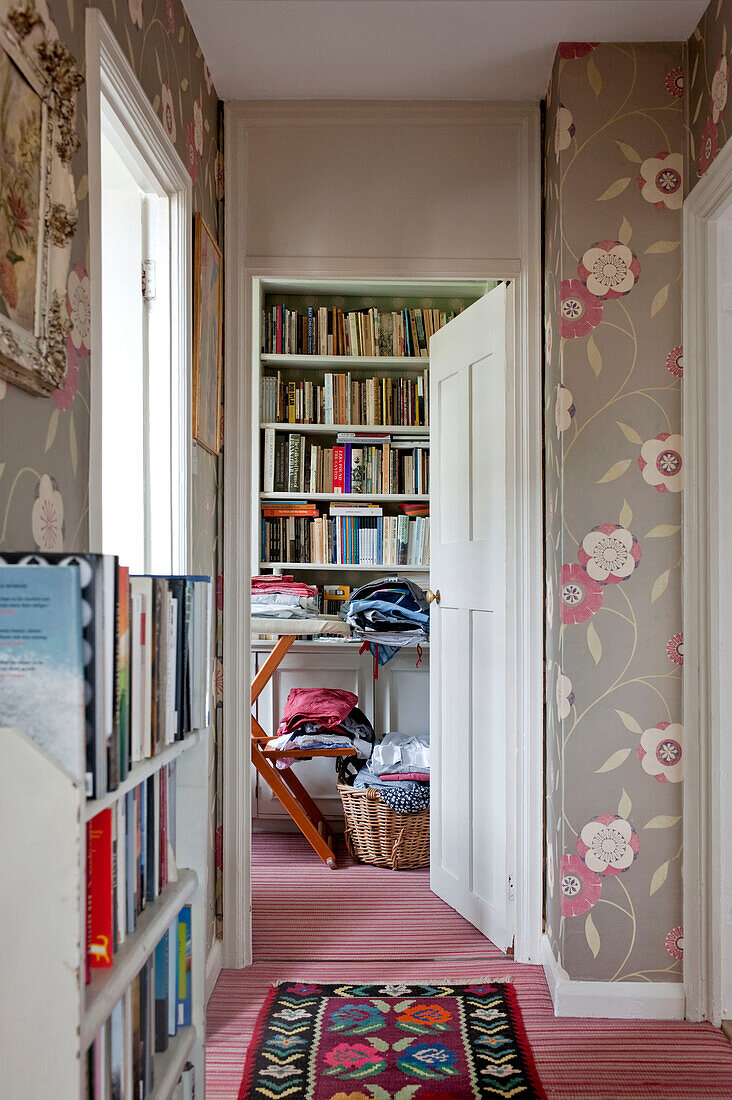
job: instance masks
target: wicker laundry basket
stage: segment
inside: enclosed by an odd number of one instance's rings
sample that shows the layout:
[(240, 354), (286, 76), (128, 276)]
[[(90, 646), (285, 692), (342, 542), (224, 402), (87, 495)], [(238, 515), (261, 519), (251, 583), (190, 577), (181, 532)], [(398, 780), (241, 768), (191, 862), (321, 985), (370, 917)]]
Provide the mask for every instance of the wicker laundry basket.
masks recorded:
[(429, 865), (429, 808), (409, 815), (397, 813), (384, 803), (375, 789), (358, 789), (342, 784), (338, 785), (346, 822), (345, 838), (349, 852), (357, 859), (366, 863), (398, 869), (423, 867)]

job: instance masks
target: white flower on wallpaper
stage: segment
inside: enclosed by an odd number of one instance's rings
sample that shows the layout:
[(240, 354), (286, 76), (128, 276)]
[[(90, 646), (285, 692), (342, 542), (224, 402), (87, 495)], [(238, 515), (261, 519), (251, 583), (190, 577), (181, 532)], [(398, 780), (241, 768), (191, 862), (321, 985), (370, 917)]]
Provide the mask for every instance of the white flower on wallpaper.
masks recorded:
[(564, 674), (560, 671), (557, 681), (555, 694), (557, 713), (559, 720), (562, 721), (568, 717), (575, 702), (575, 695), (572, 689), (572, 683), (569, 677)]
[(177, 132), (173, 99), (171, 88), (168, 84), (162, 82), (161, 91), (161, 115), (164, 126), (172, 142), (176, 141)]
[(560, 382), (557, 386), (557, 391), (555, 403), (555, 421), (557, 432), (557, 437), (569, 428), (575, 415), (576, 410), (570, 390)]
[(727, 104), (728, 88), (730, 77), (729, 68), (726, 56), (721, 56), (717, 62), (711, 85), (712, 115), (713, 122), (717, 124)]
[(638, 565), (641, 557), (641, 550), (638, 541), (632, 533), (618, 524), (608, 523), (592, 529), (583, 539), (578, 552), (578, 560), (591, 578), (602, 584), (616, 584), (630, 577)]
[(547, 315), (545, 318), (545, 363), (548, 365), (551, 361), (553, 346), (553, 329), (551, 315)]
[(561, 912), (564, 917), (570, 917), (582, 915), (590, 910), (600, 898), (602, 887), (602, 880), (598, 874), (588, 869), (587, 864), (576, 854), (564, 854), (561, 859), (560, 872)]
[(583, 828), (577, 840), (576, 848), (589, 870), (602, 875), (617, 875), (628, 869), (632, 864), (640, 848), (640, 841), (636, 832), (626, 819), (612, 814), (602, 814), (587, 823)]
[(638, 461), (638, 466), (645, 481), (660, 493), (682, 491), (683, 437), (679, 434), (671, 434), (665, 432), (643, 443)]
[(659, 209), (679, 210), (683, 201), (683, 158), (681, 153), (660, 152), (655, 156), (644, 160), (641, 165), (637, 182), (644, 199)]
[(576, 130), (570, 110), (564, 106), (560, 104), (557, 110), (555, 121), (555, 131), (554, 135), (555, 155), (557, 161), (559, 160), (560, 154), (564, 149), (568, 148), (575, 134)]
[(584, 252), (578, 268), (578, 274), (590, 293), (598, 298), (612, 299), (626, 295), (632, 290), (640, 274), (641, 268), (637, 257), (628, 246), (606, 238)]
[(555, 874), (553, 845), (550, 838), (547, 842), (546, 862), (547, 878), (547, 884), (551, 898), (554, 896)]
[(677, 723), (660, 722), (656, 727), (645, 730), (641, 737), (637, 753), (644, 771), (660, 782), (679, 783), (683, 778), (683, 726)]
[(74, 349), (84, 355), (89, 354), (90, 346), (90, 282), (88, 274), (81, 264), (76, 264), (68, 274), (66, 303), (68, 316), (71, 323), (70, 336)]
[(43, 474), (38, 484), (31, 516), (31, 530), (37, 549), (49, 552), (63, 551), (64, 522), (64, 510), (62, 497), (55, 480), (47, 474)]

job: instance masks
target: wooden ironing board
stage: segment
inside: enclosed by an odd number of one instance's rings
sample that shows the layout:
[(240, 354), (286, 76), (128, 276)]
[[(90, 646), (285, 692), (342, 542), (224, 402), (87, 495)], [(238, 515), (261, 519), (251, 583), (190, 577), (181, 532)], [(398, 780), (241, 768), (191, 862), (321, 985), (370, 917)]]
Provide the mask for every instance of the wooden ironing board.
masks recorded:
[[(305, 838), (327, 866), (332, 869), (336, 867), (333, 833), (315, 802), (290, 768), (278, 770), (275, 765), (277, 758), (343, 757), (356, 755), (355, 749), (329, 748), (268, 750), (265, 746), (271, 738), (252, 715), (251, 720), (251, 759), (258, 773), (268, 785)], [(277, 635), (278, 640), (254, 678), (251, 687), (251, 705), (255, 703), (297, 638), (314, 634), (350, 636), (350, 629), (344, 621), (334, 616), (322, 616), (316, 619), (291, 619), (251, 618), (251, 633)]]

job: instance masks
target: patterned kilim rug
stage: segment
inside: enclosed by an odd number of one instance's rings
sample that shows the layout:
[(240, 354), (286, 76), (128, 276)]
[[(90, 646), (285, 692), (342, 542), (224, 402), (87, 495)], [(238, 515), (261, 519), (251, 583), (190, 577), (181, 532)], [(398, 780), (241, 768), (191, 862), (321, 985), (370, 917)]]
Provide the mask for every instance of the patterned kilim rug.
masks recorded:
[(501, 983), (451, 984), (308, 984), (291, 982), (273, 988), (261, 1010), (247, 1056), (238, 1100), (479, 1100), (498, 1097), (546, 1100), (526, 1037), (513, 986)]

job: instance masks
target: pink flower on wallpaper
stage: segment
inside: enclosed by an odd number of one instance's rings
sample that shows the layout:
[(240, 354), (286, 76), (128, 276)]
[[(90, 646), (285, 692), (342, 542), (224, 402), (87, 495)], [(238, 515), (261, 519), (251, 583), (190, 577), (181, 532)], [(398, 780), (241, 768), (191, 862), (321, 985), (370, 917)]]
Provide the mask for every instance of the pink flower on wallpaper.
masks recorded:
[(669, 659), (675, 664), (682, 666), (684, 662), (684, 637), (683, 632), (676, 632), (668, 641), (666, 648), (666, 652)]
[(601, 875), (617, 875), (630, 868), (640, 848), (640, 840), (636, 832), (627, 820), (617, 815), (606, 813), (594, 818), (583, 827), (576, 843), (576, 850), (589, 870)]
[(584, 538), (578, 550), (578, 560), (591, 578), (602, 584), (617, 584), (631, 576), (637, 567), (641, 557), (640, 545), (630, 531), (615, 523), (606, 523), (593, 528)]
[(571, 112), (568, 108), (561, 104), (558, 107), (555, 119), (554, 141), (556, 161), (559, 161), (560, 153), (570, 145), (576, 131)]
[(64, 385), (54, 391), (53, 396), (55, 404), (60, 411), (69, 411), (78, 390), (79, 372), (78, 363), (79, 355), (69, 335), (66, 339), (67, 359), (67, 370)]
[(569, 428), (576, 414), (576, 410), (570, 390), (561, 383), (558, 383), (555, 404), (555, 421), (558, 439), (560, 434)]
[(674, 210), (680, 209), (683, 201), (683, 156), (679, 153), (659, 152), (656, 156), (645, 159), (640, 167), (637, 183), (645, 200), (661, 210), (669, 209)]
[(600, 609), (603, 599), (603, 586), (587, 574), (580, 564), (562, 564), (560, 579), (560, 613), (561, 621), (566, 624), (576, 624), (586, 621)]
[(38, 483), (31, 516), (31, 528), (36, 547), (40, 550), (48, 552), (63, 551), (64, 527), (64, 509), (62, 497), (55, 479), (44, 473)]
[(587, 336), (602, 320), (602, 301), (588, 290), (580, 279), (562, 280), (560, 287), (559, 326), (560, 337), (572, 339)]
[(664, 432), (652, 439), (644, 442), (637, 463), (644, 480), (659, 492), (678, 492), (682, 491), (683, 439), (681, 435)]
[(186, 166), (193, 183), (197, 181), (199, 166), (199, 156), (197, 152), (195, 141), (195, 128), (193, 122), (188, 122), (186, 130)]
[(717, 62), (711, 85), (712, 119), (714, 123), (718, 123), (727, 103), (729, 82), (730, 78), (729, 68), (726, 56), (721, 56)]
[(166, 19), (168, 30), (171, 34), (175, 32), (176, 25), (174, 0), (166, 0)]
[(671, 70), (666, 76), (665, 85), (669, 94), (676, 98), (680, 98), (683, 96), (684, 84), (684, 72), (683, 67), (679, 66)]
[(677, 378), (683, 378), (684, 362), (683, 346), (678, 345), (670, 351), (666, 358), (666, 366), (668, 371)]
[(718, 153), (719, 143), (718, 128), (711, 115), (707, 119), (700, 138), (698, 171), (698, 175), (703, 175), (708, 169)]
[(161, 114), (163, 123), (166, 131), (172, 142), (175, 143), (177, 134), (174, 105), (172, 91), (168, 84), (163, 83), (161, 87)]
[(665, 946), (668, 953), (674, 958), (679, 960), (683, 959), (684, 949), (684, 931), (682, 926), (677, 926), (668, 932), (665, 938)]
[(637, 257), (629, 247), (611, 239), (605, 239), (598, 242), (585, 252), (578, 267), (578, 275), (590, 293), (600, 298), (611, 299), (626, 295), (632, 290), (640, 274), (641, 267)]
[(678, 723), (660, 722), (656, 727), (645, 730), (642, 735), (637, 750), (637, 754), (644, 770), (658, 781), (663, 783), (668, 782), (674, 783), (681, 782), (683, 778), (683, 726)]
[(590, 870), (579, 856), (574, 854), (565, 855), (561, 858), (560, 872), (561, 914), (566, 917), (582, 915), (590, 910), (600, 898), (602, 886), (602, 879), (598, 874)]
[(558, 44), (558, 51), (561, 58), (570, 60), (585, 57), (594, 50), (598, 44), (597, 42), (563, 42)]

